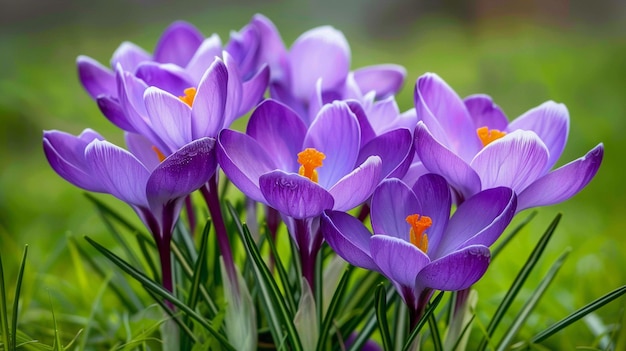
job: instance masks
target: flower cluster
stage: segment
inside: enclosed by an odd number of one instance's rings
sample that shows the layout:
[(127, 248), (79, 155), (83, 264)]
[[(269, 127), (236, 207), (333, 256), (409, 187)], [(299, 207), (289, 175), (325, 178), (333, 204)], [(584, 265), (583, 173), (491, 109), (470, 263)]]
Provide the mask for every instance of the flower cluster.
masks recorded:
[[(245, 27), (233, 33), (224, 47), (216, 34), (206, 37), (189, 23), (177, 22), (165, 30), (152, 54), (131, 43), (123, 43), (114, 53), (109, 68), (84, 55), (77, 59), (79, 80), (107, 119), (124, 131), (128, 150), (107, 142), (98, 132), (88, 129), (77, 136), (54, 130), (43, 132), (43, 148), (50, 165), (64, 179), (85, 190), (111, 194), (130, 205), (154, 237), (160, 254), (164, 288), (174, 291), (169, 246), (176, 221), (185, 206), (192, 216), (194, 205), (189, 194), (200, 189), (211, 214), (229, 280), (235, 291), (242, 288), (221, 213), (217, 174), (219, 169), (249, 200), (263, 204), (269, 212), (284, 222), (297, 250), (303, 278), (314, 292), (316, 261), (325, 242), (351, 265), (378, 272), (391, 282), (408, 307), (415, 325), (435, 290), (455, 291), (469, 288), (483, 276), (490, 263), (490, 248), (518, 212), (532, 207), (554, 204), (574, 196), (592, 180), (603, 159), (602, 143), (583, 156), (553, 171), (566, 145), (570, 120), (566, 106), (549, 100), (510, 122), (487, 95), (475, 95), (462, 99), (437, 75), (429, 72), (416, 79), (414, 107), (402, 113), (393, 97), (404, 83), (406, 71), (398, 65), (384, 64), (352, 69), (348, 42), (341, 32), (327, 25), (302, 33), (288, 49), (271, 20), (256, 14)], [(249, 114), (245, 132), (229, 129), (233, 121)], [(350, 210), (361, 208), (357, 216)]]

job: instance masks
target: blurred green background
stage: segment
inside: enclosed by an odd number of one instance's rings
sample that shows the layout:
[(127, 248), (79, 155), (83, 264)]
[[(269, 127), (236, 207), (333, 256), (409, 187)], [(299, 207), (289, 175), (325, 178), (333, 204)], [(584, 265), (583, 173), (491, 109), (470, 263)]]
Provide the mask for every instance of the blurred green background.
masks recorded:
[[(414, 81), (424, 72), (437, 72), (462, 96), (480, 92), (491, 95), (511, 119), (549, 99), (567, 104), (571, 118), (570, 138), (559, 165), (581, 156), (601, 141), (606, 147), (604, 162), (593, 182), (577, 196), (560, 205), (538, 209), (538, 215), (495, 262), (479, 285), (478, 324), (486, 325), (493, 310), (538, 239), (556, 213), (565, 214), (538, 270), (521, 296), (528, 295), (556, 257), (568, 246), (573, 250), (561, 272), (520, 335), (528, 337), (591, 300), (626, 283), (625, 190), (626, 112), (626, 3), (616, 0), (588, 1), (417, 1), (401, 0), (383, 1), (180, 1), (150, 0), (85, 2), (80, 0), (11, 2), (0, 0), (0, 219), (0, 251), (8, 282), (14, 281), (24, 245), (30, 245), (20, 316), (23, 329), (40, 331), (50, 327), (50, 307), (62, 316), (65, 337), (75, 335), (88, 315), (100, 280), (93, 280), (94, 291), (76, 291), (76, 261), (67, 246), (70, 237), (82, 244), (84, 234), (106, 243), (108, 235), (82, 191), (59, 178), (48, 166), (41, 148), (42, 129), (59, 129), (75, 134), (88, 127), (121, 144), (122, 136), (100, 113), (78, 82), (74, 59), (81, 54), (88, 55), (107, 65), (115, 48), (127, 39), (151, 52), (163, 29), (176, 19), (191, 21), (207, 36), (215, 32), (227, 43), (229, 31), (241, 29), (255, 13), (263, 13), (275, 23), (288, 47), (301, 32), (327, 23), (343, 31), (351, 45), (353, 68), (388, 62), (404, 65), (408, 72), (407, 82), (397, 98), (402, 111), (412, 107)], [(545, 342), (549, 348), (564, 349), (591, 344), (600, 339), (592, 333), (587, 320)], [(595, 325), (612, 325), (624, 320), (625, 298), (600, 309)], [(125, 211), (124, 205), (103, 195), (99, 197)]]

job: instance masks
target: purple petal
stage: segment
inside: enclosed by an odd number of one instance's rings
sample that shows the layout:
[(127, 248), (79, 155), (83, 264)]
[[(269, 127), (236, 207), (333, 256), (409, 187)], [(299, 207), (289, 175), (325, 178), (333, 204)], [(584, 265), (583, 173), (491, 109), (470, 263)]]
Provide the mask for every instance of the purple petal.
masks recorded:
[(146, 184), (150, 173), (136, 157), (127, 151), (106, 141), (93, 140), (87, 147), (85, 151), (85, 158), (91, 169), (91, 175), (103, 185), (107, 192), (120, 199), (130, 204), (138, 206), (148, 206), (146, 195)]
[(172, 64), (161, 64), (154, 62), (146, 62), (141, 64), (137, 67), (136, 74), (137, 78), (141, 79), (149, 86), (154, 86), (176, 95), (179, 96), (184, 94), (184, 90), (190, 87), (195, 87), (192, 81), (186, 72), (181, 68)]
[(376, 134), (379, 135), (391, 130), (397, 129), (402, 127), (401, 122), (409, 129), (413, 130), (417, 122), (416, 118), (410, 121), (413, 123), (407, 123), (406, 119), (401, 116), (399, 109), (394, 97), (389, 97), (385, 99), (373, 102), (364, 105), (365, 110), (369, 121)]
[(410, 166), (406, 173), (401, 179), (404, 183), (408, 185), (412, 185), (416, 183), (419, 178), (424, 175), (430, 173), (424, 166), (420, 161), (416, 161), (414, 160)]
[(373, 139), (376, 135), (365, 112), (361, 103), (355, 100), (348, 100), (346, 102), (351, 110), (357, 118), (360, 127), (361, 133), (361, 141), (362, 145), (363, 145)]
[(215, 143), (215, 139), (209, 138), (203, 138), (194, 141), (184, 146), (160, 163), (150, 176), (147, 183), (146, 192), (151, 208), (156, 208), (174, 200), (188, 195), (199, 188), (206, 183), (213, 174), (217, 166), (213, 149)]
[(454, 152), (468, 163), (482, 146), (476, 133), (476, 129), (462, 100), (437, 74), (427, 73), (418, 79), (415, 89), (415, 105), (418, 119), (425, 122), (434, 138)]
[(136, 68), (140, 63), (148, 61), (152, 61), (151, 55), (141, 48), (133, 43), (127, 42), (123, 42), (116, 50), (113, 55), (111, 61), (111, 67), (116, 68), (119, 64), (126, 71), (134, 74)]
[(284, 81), (286, 77), (285, 67), (287, 63), (287, 51), (278, 31), (273, 23), (266, 17), (259, 14), (255, 14), (250, 23), (259, 32), (259, 36), (261, 40), (261, 44), (259, 56), (259, 61), (268, 63), (270, 67), (271, 79), (273, 81)]
[(155, 87), (151, 87), (146, 90), (144, 97), (147, 111), (151, 121), (152, 128), (170, 148), (173, 151), (178, 149), (192, 140), (191, 121), (191, 108), (183, 101), (167, 92)]
[(262, 175), (259, 179), (259, 183), (261, 191), (269, 206), (284, 214), (297, 219), (309, 218), (319, 216), (323, 210), (332, 209), (334, 200), (332, 196), (322, 187), (308, 179), (300, 175), (277, 170)]
[(246, 133), (256, 140), (266, 151), (268, 155), (272, 155), (273, 160), (278, 168), (290, 172), (297, 172), (299, 168), (297, 161), (297, 154), (302, 151), (302, 146), (307, 129), (301, 119), (290, 109), (286, 106), (274, 100), (269, 99), (262, 102), (256, 109), (251, 116), (248, 124)]
[(304, 148), (314, 148), (325, 154), (324, 165), (318, 169), (319, 177), (319, 184), (328, 189), (343, 177), (354, 169), (360, 147), (360, 129), (357, 119), (344, 102), (335, 102), (335, 103), (324, 106), (311, 125), (304, 141)]
[(490, 258), (490, 253), (488, 248), (484, 246), (477, 245), (470, 246), (434, 261), (430, 264), (423, 268), (417, 277), (417, 285), (445, 291), (454, 291), (467, 289), (479, 280), (484, 274), (489, 266)]
[(105, 117), (111, 122), (115, 125), (123, 130), (131, 132), (137, 133), (135, 128), (128, 119), (124, 111), (117, 100), (109, 96), (101, 95), (96, 100), (98, 106)]
[(228, 127), (237, 118), (241, 116), (238, 113), (240, 108), (242, 97), (243, 88), (239, 69), (238, 65), (230, 55), (225, 50), (223, 53), (224, 63), (227, 69), (228, 74), (227, 81), (227, 96), (224, 114), (224, 119), (223, 126)]
[(509, 188), (499, 187), (482, 191), (468, 199), (459, 206), (449, 222), (440, 245), (436, 249), (430, 257), (442, 257), (465, 246), (476, 245), (490, 246), (497, 240), (511, 220), (515, 212), (517, 203), (515, 193)]
[(374, 235), (371, 239), (370, 250), (373, 259), (384, 275), (391, 280), (405, 287), (414, 288), (416, 278), (422, 269), (430, 263), (428, 256), (415, 246), (409, 242), (397, 238), (384, 235)]
[(221, 57), (222, 51), (222, 44), (218, 34), (214, 34), (204, 40), (187, 65), (185, 69), (192, 80), (194, 86), (197, 86), (205, 72), (217, 57)]
[(362, 223), (357, 219), (343, 212), (333, 211), (324, 211), (321, 218), (321, 230), (327, 242), (339, 256), (353, 265), (375, 271), (379, 271), (379, 269), (370, 256), (370, 240), (372, 235)]
[(401, 66), (393, 64), (382, 64), (380, 65), (370, 66), (361, 68), (354, 71), (354, 79), (364, 94), (370, 91), (375, 91), (377, 100), (394, 94), (400, 90), (406, 76), (406, 69)]
[(425, 231), (429, 239), (428, 252), (430, 257), (436, 257), (432, 254), (438, 251), (437, 249), (444, 238), (444, 234), (450, 217), (450, 212), (452, 200), (448, 184), (442, 176), (435, 174), (426, 174), (418, 179), (412, 188), (412, 190), (417, 200), (417, 205), (415, 208), (418, 214), (430, 217), (432, 221), (432, 226)]
[(226, 129), (219, 134), (218, 142), (217, 155), (219, 164), (230, 181), (247, 196), (258, 202), (267, 203), (259, 188), (259, 180), (260, 176), (268, 172), (277, 168), (272, 159), (269, 158), (264, 148), (260, 146), (258, 142), (246, 134)]
[(104, 66), (95, 60), (89, 57), (80, 55), (77, 59), (78, 76), (81, 83), (90, 96), (94, 99), (101, 95), (112, 96), (117, 96), (115, 76), (112, 70)]
[(512, 132), (519, 129), (532, 131), (536, 133), (546, 146), (549, 152), (549, 159), (547, 163), (544, 172), (546, 172), (554, 166), (563, 152), (566, 144), (569, 131), (569, 114), (565, 105), (556, 103), (552, 101), (548, 101), (539, 106), (528, 111), (513, 121), (512, 121), (508, 128), (508, 132)]
[(243, 116), (261, 101), (268, 87), (270, 74), (269, 67), (265, 65), (250, 79), (243, 83), (242, 98), (237, 116)]
[(352, 209), (366, 201), (372, 194), (375, 188), (379, 183), (382, 178), (381, 169), (382, 171), (382, 162), (379, 156), (371, 156), (350, 173), (341, 179), (333, 186), (328, 190), (334, 199), (334, 210), (343, 211), (347, 211)]
[(63, 178), (72, 184), (88, 191), (101, 192), (106, 192), (106, 188), (96, 179), (91, 174), (91, 170), (84, 156), (85, 150), (88, 144), (94, 140), (103, 140), (102, 136), (90, 129), (85, 129), (78, 137), (64, 132), (54, 130), (48, 131), (44, 131), (43, 138), (43, 146), (46, 157), (52, 168)]
[(192, 108), (192, 136), (194, 139), (207, 136), (212, 137), (216, 136), (224, 126), (225, 108), (227, 96), (228, 72), (224, 63), (219, 58), (215, 60), (203, 77), (198, 87)]
[(173, 63), (181, 67), (185, 67), (204, 40), (204, 36), (193, 26), (187, 22), (177, 21), (172, 24), (165, 30), (156, 46), (154, 53), (154, 60), (161, 63)]
[(442, 175), (465, 199), (481, 190), (481, 182), (477, 173), (464, 161), (433, 138), (426, 126), (420, 120), (415, 131), (415, 148), (420, 159), (423, 164), (430, 172)]
[(152, 142), (142, 135), (134, 133), (128, 133), (128, 131), (125, 135), (125, 140), (129, 151), (151, 172), (160, 164), (159, 158), (153, 147)]
[(524, 209), (532, 207), (550, 205), (561, 202), (573, 196), (585, 187), (597, 173), (603, 158), (604, 150), (603, 144), (599, 144), (584, 156), (565, 165), (549, 173), (536, 181), (519, 194), (518, 212)]
[(395, 237), (406, 241), (410, 241), (409, 235), (411, 226), (406, 222), (406, 217), (419, 211), (418, 202), (414, 194), (408, 186), (398, 179), (388, 179), (383, 181), (373, 193), (371, 203), (371, 211), (370, 211), (372, 227), (375, 234), (382, 234)]
[(406, 172), (413, 158), (414, 152), (412, 145), (413, 138), (409, 129), (396, 129), (381, 135), (373, 139), (361, 148), (357, 162), (360, 163), (369, 156), (378, 155), (382, 160), (382, 172), (383, 178), (387, 178), (393, 173), (396, 178), (402, 177)]
[(289, 53), (289, 60), (291, 67), (291, 85), (295, 96), (302, 100), (308, 100), (314, 92), (315, 83), (321, 78), (324, 90), (333, 88), (344, 82), (349, 71), (350, 63), (350, 49), (347, 41), (341, 32), (329, 26), (323, 26), (305, 32), (294, 42)]
[(499, 106), (495, 104), (489, 96), (481, 94), (477, 94), (466, 97), (464, 100), (465, 105), (474, 123), (475, 130), (476, 129), (487, 126), (490, 129), (496, 129), (500, 131), (505, 131), (508, 126), (508, 121), (505, 115), (502, 111)]
[(486, 189), (501, 186), (509, 187), (519, 193), (538, 178), (544, 174), (545, 167), (549, 157), (547, 148), (534, 132), (517, 130), (491, 143), (478, 153), (471, 163), (472, 168), (479, 174), (481, 180), (482, 188)]

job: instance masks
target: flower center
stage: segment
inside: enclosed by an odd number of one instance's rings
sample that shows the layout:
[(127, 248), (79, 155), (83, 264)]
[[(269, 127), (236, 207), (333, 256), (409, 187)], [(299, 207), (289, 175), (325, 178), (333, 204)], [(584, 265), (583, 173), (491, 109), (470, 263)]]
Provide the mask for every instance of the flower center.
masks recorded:
[(318, 182), (318, 173), (315, 168), (321, 167), (323, 163), (323, 159), (325, 159), (325, 155), (321, 152), (313, 148), (307, 148), (298, 154), (298, 163), (301, 164), (299, 170), (299, 174), (310, 179), (311, 180), (316, 183)]
[(159, 162), (163, 162), (166, 158), (166, 156), (155, 146), (151, 146), (152, 150), (157, 154), (159, 161)]
[(508, 133), (494, 129), (489, 130), (486, 126), (477, 129), (477, 134), (481, 141), (484, 147), (485, 146), (486, 146), (492, 142), (505, 136)]
[(191, 87), (184, 90), (184, 96), (179, 96), (179, 99), (184, 102), (189, 106), (191, 107), (194, 101), (196, 93), (196, 88), (192, 87)]
[(427, 253), (428, 247), (428, 239), (427, 234), (423, 232), (432, 225), (432, 219), (427, 216), (422, 216), (418, 214), (413, 214), (406, 217), (406, 221), (411, 225), (410, 234), (410, 240), (412, 244), (413, 244), (424, 253)]

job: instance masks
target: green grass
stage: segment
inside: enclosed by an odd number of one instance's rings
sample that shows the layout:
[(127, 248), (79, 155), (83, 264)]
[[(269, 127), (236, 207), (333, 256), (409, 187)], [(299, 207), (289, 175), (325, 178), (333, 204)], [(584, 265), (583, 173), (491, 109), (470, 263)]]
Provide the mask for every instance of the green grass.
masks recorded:
[[(624, 159), (626, 120), (626, 65), (626, 43), (607, 25), (597, 28), (558, 28), (533, 25), (523, 21), (503, 23), (490, 20), (468, 28), (446, 18), (424, 18), (411, 29), (392, 38), (371, 38), (356, 25), (312, 20), (294, 5), (281, 10), (277, 5), (265, 5), (256, 10), (273, 19), (288, 44), (302, 32), (316, 25), (329, 24), (345, 31), (352, 48), (353, 67), (388, 62), (403, 64), (408, 70), (407, 83), (397, 99), (402, 111), (412, 107), (413, 85), (419, 75), (428, 71), (439, 73), (461, 96), (477, 93), (490, 94), (511, 119), (548, 99), (566, 103), (571, 115), (570, 139), (559, 165), (580, 156), (601, 141), (606, 146), (605, 159), (597, 176), (585, 190), (564, 204), (540, 209), (538, 215), (507, 247), (477, 286), (479, 294), (477, 325), (485, 325), (538, 238), (558, 211), (564, 216), (537, 270), (519, 294), (528, 298), (551, 264), (568, 246), (573, 251), (519, 334), (528, 338), (588, 302), (626, 283), (625, 201), (626, 197)], [(50, 169), (42, 153), (41, 134), (43, 129), (61, 129), (75, 134), (90, 126), (117, 143), (123, 141), (119, 132), (100, 115), (96, 106), (78, 84), (74, 58), (81, 53), (106, 63), (121, 40), (131, 40), (151, 51), (162, 29), (173, 19), (163, 13), (148, 20), (109, 27), (72, 22), (42, 31), (9, 31), (0, 36), (1, 61), (0, 86), (0, 250), (8, 284), (16, 280), (24, 245), (29, 244), (29, 254), (22, 287), (18, 329), (50, 346), (55, 336), (52, 310), (65, 345), (82, 331), (108, 348), (107, 340), (148, 340), (152, 328), (157, 328), (161, 317), (153, 310), (141, 311), (147, 318), (130, 315), (107, 288), (108, 280), (97, 277), (72, 251), (71, 238), (91, 252), (82, 238), (85, 234), (105, 245), (114, 245), (93, 207), (80, 190), (65, 182)], [(215, 30), (226, 43), (229, 30), (242, 28), (254, 11), (232, 8), (208, 13), (190, 12), (183, 16), (208, 34)], [(571, 349), (576, 346), (590, 346), (598, 339), (581, 320), (543, 343), (550, 349)], [(596, 312), (603, 325), (617, 324), (626, 318), (624, 297)], [(130, 210), (110, 197), (98, 197), (124, 211)], [(8, 302), (13, 302), (13, 287), (8, 286)], [(523, 306), (523, 298), (511, 307), (518, 310)], [(295, 15), (287, 19), (282, 16), (292, 10)], [(137, 223), (130, 211), (128, 217)]]

